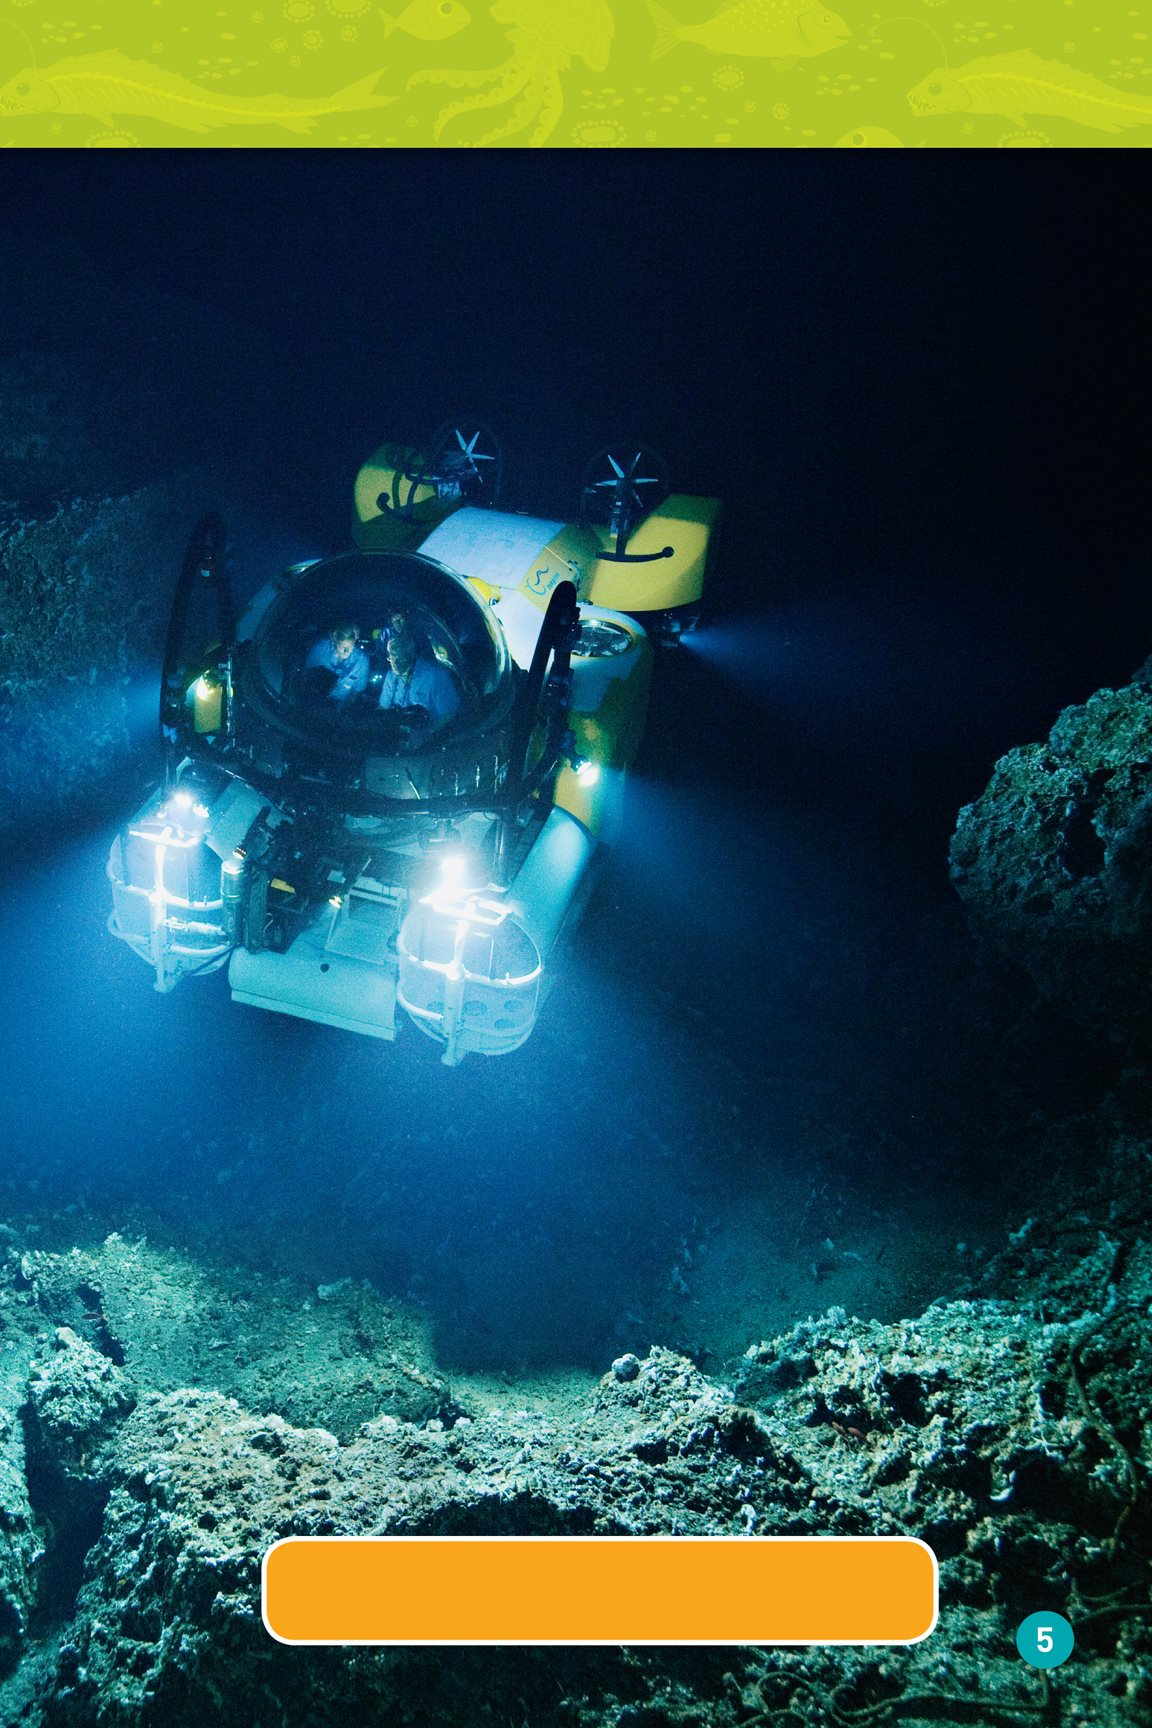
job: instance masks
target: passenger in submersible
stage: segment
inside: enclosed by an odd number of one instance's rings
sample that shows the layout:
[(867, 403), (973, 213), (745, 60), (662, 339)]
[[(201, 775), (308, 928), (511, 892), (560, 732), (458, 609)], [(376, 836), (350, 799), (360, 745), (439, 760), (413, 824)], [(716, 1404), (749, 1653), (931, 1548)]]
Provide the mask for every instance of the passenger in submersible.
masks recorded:
[(389, 670), (382, 682), (379, 704), (380, 709), (400, 711), (407, 716), (413, 742), (423, 742), (446, 724), (460, 708), (460, 696), (451, 674), (434, 657), (419, 653), (412, 635), (399, 631), (390, 636), (387, 646)]
[(361, 695), (367, 687), (370, 667), (367, 654), (358, 646), (358, 632), (355, 624), (337, 624), (327, 636), (314, 644), (305, 661), (303, 683), (306, 700), (327, 700), (343, 705)]

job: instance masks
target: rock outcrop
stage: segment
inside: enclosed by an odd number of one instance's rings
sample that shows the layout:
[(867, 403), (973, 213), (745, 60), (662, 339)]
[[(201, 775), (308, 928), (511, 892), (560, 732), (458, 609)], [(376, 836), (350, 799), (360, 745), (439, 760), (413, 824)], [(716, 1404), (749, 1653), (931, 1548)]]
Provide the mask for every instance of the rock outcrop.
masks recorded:
[(25, 1440), (21, 1415), (33, 1344), (18, 1328), (6, 1323), (0, 1334), (0, 1677), (18, 1662), (24, 1648), (39, 1587), (39, 1567), (44, 1555), (44, 1541), (30, 1500)]
[(170, 596), (189, 535), (199, 515), (251, 489), (237, 471), (260, 455), (240, 448), (243, 424), (229, 404), (257, 391), (252, 344), (220, 317), (181, 298), (177, 285), (160, 297), (104, 279), (65, 242), (26, 258), (0, 233), (0, 263), (5, 279), (5, 316), (0, 338), (0, 835), (96, 802), (103, 786), (157, 738), (157, 688)]
[[(58, 1642), (54, 1668), (22, 1715), (30, 1728), (299, 1724), (322, 1728), (352, 1719), (448, 1724), (469, 1716), (480, 1684), (494, 1722), (518, 1710), (534, 1724), (738, 1724), (779, 1719), (890, 1724), (918, 1716), (991, 1722), (1063, 1708), (1062, 1720), (1135, 1728), (1152, 1700), (1152, 1625), (1148, 1621), (1152, 1254), (1135, 1226), (1147, 1186), (1147, 1152), (1128, 1141), (1063, 1218), (1025, 1221), (971, 1293), (895, 1326), (854, 1319), (835, 1308), (749, 1350), (731, 1386), (665, 1348), (618, 1360), (574, 1411), (489, 1409), (448, 1396), (406, 1421), (389, 1411), (384, 1380), (377, 1414), (341, 1438), (321, 1424), (299, 1426), (275, 1408), (256, 1412), (221, 1390), (141, 1384), (132, 1335), (154, 1342), (150, 1254), (132, 1259), (119, 1237), (99, 1254), (13, 1254), (1, 1311), (10, 1332), (41, 1328), (36, 1362), (25, 1362), (22, 1421), (29, 1435), (29, 1492), (21, 1502), (15, 1452), (4, 1491), (29, 1543), (47, 1532), (42, 1582), (21, 1586), (11, 1565), (0, 1580), (19, 1609), (9, 1648), (49, 1630)], [(918, 1535), (939, 1557), (942, 1620), (935, 1636), (913, 1648), (687, 1652), (288, 1649), (269, 1638), (259, 1612), (261, 1555), (284, 1535), (471, 1534)], [(1077, 1624), (1077, 1659), (1052, 1679), (1024, 1672), (1013, 1647), (1014, 1626), (1039, 1603), (1066, 1613)], [(299, 1295), (277, 1280), (245, 1316), (255, 1347), (282, 1334), (282, 1305), (299, 1314)], [(52, 1321), (82, 1292), (91, 1342)], [(61, 1526), (87, 1545), (69, 1570), (58, 1556)], [(323, 1348), (312, 1361), (317, 1408), (323, 1403)], [(127, 1267), (141, 1278), (128, 1300)]]
[(1152, 1036), (1149, 995), (1152, 959), (1152, 668), (1145, 668), (1126, 688), (1098, 691), (1086, 703), (1061, 713), (1046, 743), (1020, 747), (998, 761), (986, 792), (960, 813), (951, 851), (952, 879), (965, 904), (973, 932), (996, 954), (1025, 967), (1047, 999), (1086, 1029), (1147, 1052)]

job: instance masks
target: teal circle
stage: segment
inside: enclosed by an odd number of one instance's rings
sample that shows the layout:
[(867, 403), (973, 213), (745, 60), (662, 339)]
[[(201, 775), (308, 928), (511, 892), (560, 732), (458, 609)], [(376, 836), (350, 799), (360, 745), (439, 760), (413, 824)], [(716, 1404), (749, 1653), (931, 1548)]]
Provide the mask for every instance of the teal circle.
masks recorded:
[(1068, 1620), (1058, 1612), (1037, 1612), (1030, 1615), (1020, 1623), (1016, 1633), (1016, 1644), (1019, 1655), (1032, 1666), (1045, 1669), (1053, 1668), (1063, 1663), (1071, 1655), (1075, 1641), (1074, 1631)]

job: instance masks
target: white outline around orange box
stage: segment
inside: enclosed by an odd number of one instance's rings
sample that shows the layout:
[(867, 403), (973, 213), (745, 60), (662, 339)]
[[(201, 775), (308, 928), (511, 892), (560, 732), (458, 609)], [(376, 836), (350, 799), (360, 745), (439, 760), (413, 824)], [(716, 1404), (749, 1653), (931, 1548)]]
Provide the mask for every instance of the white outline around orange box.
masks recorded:
[[(867, 1645), (900, 1646), (921, 1642), (934, 1632), (939, 1616), (939, 1575), (935, 1551), (919, 1538), (902, 1536), (877, 1537), (622, 1536), (348, 1536), (314, 1537), (292, 1536), (279, 1540), (264, 1554), (261, 1571), (261, 1610), (265, 1628), (274, 1640), (292, 1647), (347, 1645), (389, 1647), (448, 1646), (646, 1646), (750, 1646)], [(328, 1550), (349, 1543), (397, 1558), (399, 1544), (471, 1545), (470, 1561), (480, 1546), (529, 1545), (545, 1543), (570, 1552), (573, 1544), (598, 1544), (606, 1555), (658, 1546), (668, 1551), (663, 1558), (690, 1584), (692, 1579), (678, 1564), (689, 1557), (685, 1550), (705, 1543), (711, 1552), (728, 1545), (740, 1551), (740, 1564), (746, 1570), (756, 1551), (785, 1544), (794, 1550), (820, 1544), (834, 1544), (842, 1550), (849, 1545), (895, 1545), (924, 1551), (931, 1563), (931, 1610), (929, 1623), (911, 1636), (828, 1637), (819, 1635), (782, 1637), (766, 1636), (763, 1626), (751, 1637), (747, 1625), (726, 1636), (700, 1636), (687, 1632), (673, 1636), (636, 1635), (626, 1624), (593, 1637), (517, 1635), (514, 1628), (495, 1636), (337, 1636), (331, 1634), (319, 1637), (286, 1636), (271, 1624), (268, 1609), (268, 1563), (277, 1552), (291, 1546), (318, 1545)], [(441, 1569), (436, 1585), (441, 1602), (447, 1602), (452, 1589), (450, 1555), (444, 1551), (435, 1556)], [(582, 1602), (574, 1620), (587, 1613), (587, 1604)], [(329, 1602), (320, 1606), (320, 1615), (333, 1612)], [(452, 1608), (459, 1621), (458, 1604)], [(694, 1567), (699, 1571), (699, 1550)]]

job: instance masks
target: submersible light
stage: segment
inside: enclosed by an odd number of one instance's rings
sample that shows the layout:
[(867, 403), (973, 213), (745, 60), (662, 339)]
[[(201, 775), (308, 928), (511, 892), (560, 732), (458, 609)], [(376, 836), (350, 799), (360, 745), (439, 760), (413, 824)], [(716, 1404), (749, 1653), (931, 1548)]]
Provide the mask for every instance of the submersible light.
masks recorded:
[(593, 786), (598, 782), (600, 775), (600, 765), (586, 759), (577, 763), (575, 771), (578, 779), (588, 786)]
[(439, 870), (433, 896), (437, 902), (444, 904), (459, 904), (488, 886), (488, 872), (483, 859), (475, 849), (464, 846), (444, 855), (438, 860)]
[(440, 885), (448, 889), (464, 887), (468, 871), (468, 860), (462, 853), (452, 853), (443, 857), (440, 862)]
[(209, 808), (194, 792), (185, 787), (179, 787), (168, 798), (164, 813), (179, 827), (186, 831), (190, 830), (190, 818), (195, 818), (198, 822), (206, 822), (210, 816)]

